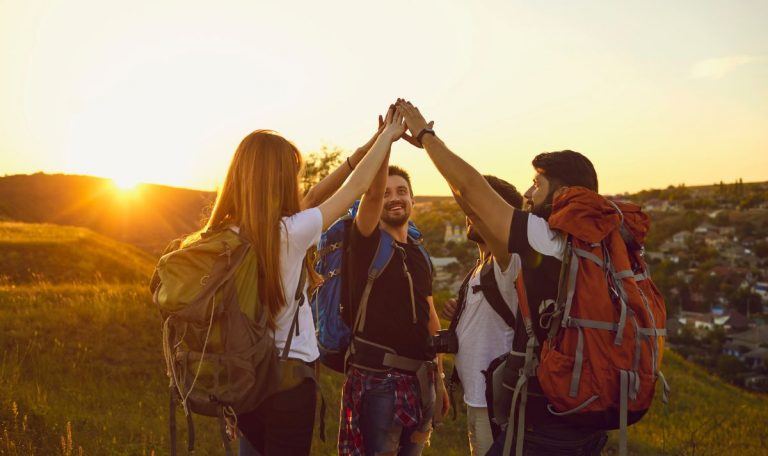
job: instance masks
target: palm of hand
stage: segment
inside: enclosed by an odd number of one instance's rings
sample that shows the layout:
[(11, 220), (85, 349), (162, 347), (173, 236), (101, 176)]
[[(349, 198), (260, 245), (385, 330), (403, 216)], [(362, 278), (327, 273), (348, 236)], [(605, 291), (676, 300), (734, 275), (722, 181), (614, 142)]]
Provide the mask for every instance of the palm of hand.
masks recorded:
[(405, 130), (405, 125), (397, 122), (394, 122), (387, 125), (382, 133), (394, 139), (398, 138), (404, 134)]

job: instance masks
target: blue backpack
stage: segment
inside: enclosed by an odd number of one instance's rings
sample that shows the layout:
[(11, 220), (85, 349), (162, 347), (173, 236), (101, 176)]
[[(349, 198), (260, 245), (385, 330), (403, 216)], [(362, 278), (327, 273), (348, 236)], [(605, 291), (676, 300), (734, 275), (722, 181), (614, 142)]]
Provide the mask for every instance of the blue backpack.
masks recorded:
[[(359, 204), (358, 200), (344, 216), (335, 222), (322, 234), (319, 242), (315, 269), (323, 277), (324, 282), (311, 297), (310, 302), (315, 322), (321, 362), (332, 369), (344, 373), (346, 366), (346, 356), (352, 334), (351, 326), (356, 316), (353, 312), (357, 310), (351, 298), (351, 293), (349, 285), (351, 273), (348, 269), (349, 253), (349, 236)], [(368, 277), (375, 281), (388, 264), (394, 252), (394, 240), (389, 234), (382, 230), (376, 255), (369, 268)], [(432, 266), (429, 255), (421, 243), (422, 235), (413, 222), (409, 220), (408, 235), (409, 239), (418, 245), (430, 268), (430, 274)]]

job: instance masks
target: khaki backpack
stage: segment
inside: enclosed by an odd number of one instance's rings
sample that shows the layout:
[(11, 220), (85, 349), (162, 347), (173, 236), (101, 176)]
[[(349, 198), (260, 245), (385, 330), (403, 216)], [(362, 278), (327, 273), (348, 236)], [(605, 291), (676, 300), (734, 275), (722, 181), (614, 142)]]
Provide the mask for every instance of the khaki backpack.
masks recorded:
[(222, 228), (203, 233), (200, 239), (183, 246), (178, 240), (171, 244), (158, 262), (150, 286), (162, 317), (163, 352), (170, 381), (171, 398), (170, 421), (172, 455), (176, 450), (175, 403), (181, 404), (188, 423), (188, 450), (194, 451), (194, 428), (192, 424), (192, 413), (219, 418), (221, 432), (227, 454), (231, 454), (228, 442), (236, 436), (237, 416), (252, 411), (271, 394), (297, 386), (306, 378), (315, 378), (315, 370), (298, 360), (287, 359), (292, 338), (297, 329), (299, 308), (303, 303), (304, 272), (301, 277), (295, 298), (299, 303), (285, 347), (281, 354), (277, 353), (272, 332), (267, 328), (267, 310), (259, 302), (256, 257), (247, 241), (230, 229)]

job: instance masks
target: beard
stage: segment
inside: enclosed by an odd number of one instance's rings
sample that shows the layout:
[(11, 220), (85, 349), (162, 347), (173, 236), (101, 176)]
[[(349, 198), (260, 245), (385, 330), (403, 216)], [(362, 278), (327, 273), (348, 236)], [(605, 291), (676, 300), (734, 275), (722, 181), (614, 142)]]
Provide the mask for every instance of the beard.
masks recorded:
[(549, 218), (552, 212), (552, 208), (553, 196), (554, 192), (550, 192), (545, 199), (541, 204), (535, 205), (531, 200), (527, 200), (525, 204), (525, 210), (533, 214), (546, 220)]
[(481, 236), (474, 228), (470, 226), (467, 231), (467, 239), (474, 242), (478, 244), (485, 244), (484, 240)]
[[(410, 217), (410, 212), (407, 205), (401, 202), (393, 202), (384, 207), (382, 213), (381, 217), (381, 221), (385, 224), (396, 228), (405, 225), (408, 221)], [(401, 205), (403, 208), (403, 213), (400, 215), (390, 215), (389, 209), (396, 205)]]

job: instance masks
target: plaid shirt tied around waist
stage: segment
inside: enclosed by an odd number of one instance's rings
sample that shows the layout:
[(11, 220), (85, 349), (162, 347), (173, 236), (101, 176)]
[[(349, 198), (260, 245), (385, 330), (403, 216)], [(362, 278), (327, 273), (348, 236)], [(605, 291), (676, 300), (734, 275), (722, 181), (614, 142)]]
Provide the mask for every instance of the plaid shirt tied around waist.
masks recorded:
[(372, 372), (350, 367), (343, 387), (342, 398), (342, 409), (340, 419), (338, 445), (338, 455), (360, 456), (365, 454), (362, 433), (359, 425), (360, 411), (364, 393), (382, 383), (395, 381), (395, 388), (393, 425), (400, 425), (405, 428), (417, 426), (421, 422), (422, 416), (418, 381), (415, 375), (393, 370), (386, 372)]

